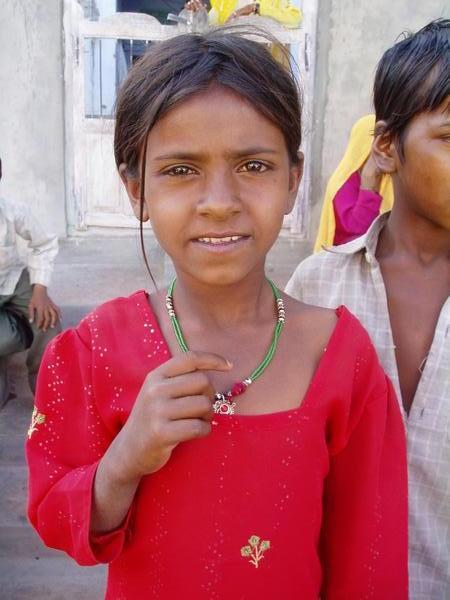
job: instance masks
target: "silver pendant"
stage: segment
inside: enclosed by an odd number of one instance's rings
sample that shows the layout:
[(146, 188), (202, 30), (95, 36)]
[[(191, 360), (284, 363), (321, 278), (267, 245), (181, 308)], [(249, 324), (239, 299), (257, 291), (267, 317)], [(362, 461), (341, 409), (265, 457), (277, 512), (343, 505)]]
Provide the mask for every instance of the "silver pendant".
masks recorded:
[(214, 397), (215, 397), (216, 401), (214, 402), (213, 407), (214, 413), (222, 415), (230, 415), (234, 414), (235, 410), (236, 403), (231, 401), (226, 398), (224, 394), (220, 393), (216, 393)]

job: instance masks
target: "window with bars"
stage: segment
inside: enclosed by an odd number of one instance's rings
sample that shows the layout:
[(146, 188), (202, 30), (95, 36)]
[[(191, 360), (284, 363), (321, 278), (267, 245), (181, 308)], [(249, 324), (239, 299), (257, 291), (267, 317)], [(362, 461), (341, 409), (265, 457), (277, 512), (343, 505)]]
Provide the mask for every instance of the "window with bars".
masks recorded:
[(86, 38), (84, 47), (85, 83), (85, 117), (90, 118), (114, 118), (114, 107), (118, 89), (131, 67), (144, 53), (150, 42), (146, 40), (137, 40)]

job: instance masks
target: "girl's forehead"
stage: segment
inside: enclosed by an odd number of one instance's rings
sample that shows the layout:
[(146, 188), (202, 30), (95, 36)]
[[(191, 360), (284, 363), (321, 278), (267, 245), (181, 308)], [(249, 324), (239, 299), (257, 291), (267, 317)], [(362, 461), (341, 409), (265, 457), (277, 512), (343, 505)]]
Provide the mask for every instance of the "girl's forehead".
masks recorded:
[(175, 118), (190, 118), (193, 114), (198, 113), (200, 117), (206, 119), (206, 117), (213, 113), (216, 117), (220, 117), (220, 112), (253, 112), (258, 113), (257, 108), (247, 99), (230, 89), (222, 86), (213, 85), (207, 89), (190, 94), (184, 99), (176, 103), (174, 107), (160, 119), (164, 121), (169, 121)]
[(245, 98), (226, 88), (215, 87), (193, 95), (178, 103), (158, 120), (150, 131), (149, 138), (158, 141), (179, 143), (186, 141), (196, 144), (205, 141), (212, 144), (221, 136), (225, 136), (229, 141), (236, 140), (248, 141), (249, 139), (261, 141), (268, 138), (282, 142), (284, 138), (280, 129)]

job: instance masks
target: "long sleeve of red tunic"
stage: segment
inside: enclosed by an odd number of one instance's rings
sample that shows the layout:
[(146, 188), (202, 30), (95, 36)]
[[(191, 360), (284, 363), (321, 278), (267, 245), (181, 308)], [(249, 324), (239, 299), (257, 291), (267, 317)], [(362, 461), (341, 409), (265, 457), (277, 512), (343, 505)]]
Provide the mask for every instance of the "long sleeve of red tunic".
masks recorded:
[(407, 502), (404, 428), (391, 385), (383, 373), (365, 330), (345, 308), (338, 309), (338, 321), (307, 393), (296, 409), (278, 413), (249, 416), (216, 416), (210, 436), (179, 445), (165, 467), (142, 480), (124, 525), (110, 534), (93, 538), (89, 536), (93, 479), (99, 460), (126, 420), (146, 374), (171, 356), (144, 292), (117, 299), (97, 309), (74, 330), (65, 331), (49, 346), (40, 374), (34, 415), (26, 447), (30, 473), (29, 518), (46, 544), (65, 551), (81, 564), (109, 563), (107, 598), (138, 598), (247, 599), (343, 599), (403, 600), (407, 598)]

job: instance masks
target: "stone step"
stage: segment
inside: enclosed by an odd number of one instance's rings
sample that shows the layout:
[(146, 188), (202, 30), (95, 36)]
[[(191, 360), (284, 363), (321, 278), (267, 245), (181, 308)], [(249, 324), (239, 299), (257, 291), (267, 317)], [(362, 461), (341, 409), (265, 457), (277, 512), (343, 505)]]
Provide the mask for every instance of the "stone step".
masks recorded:
[(56, 557), (35, 558), (34, 556), (17, 560), (17, 557), (2, 558), (0, 562), (0, 578), (1, 586), (0, 597), (4, 600), (101, 600), (104, 596), (106, 580), (106, 567), (102, 566), (90, 567), (80, 567), (68, 558), (61, 555)]
[(12, 558), (29, 560), (33, 559), (38, 560), (49, 558), (59, 558), (70, 561), (71, 559), (62, 552), (45, 546), (35, 531), (28, 522), (21, 525), (4, 525), (0, 527), (0, 562), (7, 558)]

